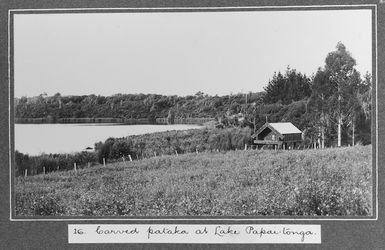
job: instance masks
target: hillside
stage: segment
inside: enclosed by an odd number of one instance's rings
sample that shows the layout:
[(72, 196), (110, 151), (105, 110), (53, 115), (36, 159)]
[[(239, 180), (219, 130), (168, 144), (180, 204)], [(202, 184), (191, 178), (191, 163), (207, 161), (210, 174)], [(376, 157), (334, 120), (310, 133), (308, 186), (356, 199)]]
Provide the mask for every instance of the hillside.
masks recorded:
[(318, 150), (278, 151), (263, 150), (255, 151), (229, 151), (225, 153), (207, 153), (172, 156), (156, 157), (139, 161), (112, 164), (74, 171), (56, 172), (44, 175), (17, 178), (15, 187), (16, 207), (16, 214), (20, 216), (192, 216), (250, 216), (281, 215), (320, 216), (372, 215), (372, 179), (371, 146), (357, 146), (348, 148)]

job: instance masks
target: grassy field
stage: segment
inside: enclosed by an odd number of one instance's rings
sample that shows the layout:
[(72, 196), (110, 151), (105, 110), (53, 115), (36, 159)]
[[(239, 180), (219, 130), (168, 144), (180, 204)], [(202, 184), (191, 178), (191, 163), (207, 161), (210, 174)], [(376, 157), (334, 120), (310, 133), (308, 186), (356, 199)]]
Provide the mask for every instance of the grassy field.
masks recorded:
[(15, 186), (16, 204), (16, 214), (20, 216), (231, 216), (263, 216), (267, 215), (318, 216), (351, 216), (372, 214), (372, 179), (371, 146), (358, 146), (348, 148), (294, 151), (272, 151), (268, 150), (250, 151), (230, 151), (223, 153), (205, 153), (158, 157), (138, 161), (112, 164), (74, 171), (54, 172), (49, 174), (26, 177), (17, 177)]

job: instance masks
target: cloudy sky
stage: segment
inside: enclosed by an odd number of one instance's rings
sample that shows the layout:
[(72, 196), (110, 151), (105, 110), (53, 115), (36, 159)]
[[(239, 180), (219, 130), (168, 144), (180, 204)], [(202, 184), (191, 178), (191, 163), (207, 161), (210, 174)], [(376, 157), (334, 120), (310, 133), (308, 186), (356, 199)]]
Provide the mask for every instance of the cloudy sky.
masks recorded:
[(86, 94), (107, 95), (118, 93), (153, 93), (171, 95), (185, 95), (194, 94), (199, 91), (214, 95), (263, 90), (275, 71), (284, 71), (289, 66), (309, 75), (324, 65), (325, 56), (341, 41), (357, 61), (357, 69), (363, 74), (372, 69), (371, 59), (372, 55), (371, 10), (324, 10), (322, 11), (276, 11), (161, 13), (114, 13), (92, 14), (15, 14), (14, 35), (15, 67), (15, 97), (39, 95), (45, 91), (49, 96), (59, 92), (63, 95), (82, 95)]

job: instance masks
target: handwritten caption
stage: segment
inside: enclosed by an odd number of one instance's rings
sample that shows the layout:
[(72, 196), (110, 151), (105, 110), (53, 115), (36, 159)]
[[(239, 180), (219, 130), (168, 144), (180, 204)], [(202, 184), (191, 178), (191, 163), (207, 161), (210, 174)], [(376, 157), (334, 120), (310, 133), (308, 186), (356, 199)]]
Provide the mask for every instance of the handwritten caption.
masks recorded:
[(321, 243), (321, 225), (300, 225), (296, 224), (288, 225), (266, 224), (244, 225), (239, 224), (235, 225), (175, 224), (68, 224), (68, 239), (69, 243), (207, 243), (218, 244), (222, 243), (227, 244), (232, 243), (236, 244), (263, 243), (282, 243), (317, 244)]

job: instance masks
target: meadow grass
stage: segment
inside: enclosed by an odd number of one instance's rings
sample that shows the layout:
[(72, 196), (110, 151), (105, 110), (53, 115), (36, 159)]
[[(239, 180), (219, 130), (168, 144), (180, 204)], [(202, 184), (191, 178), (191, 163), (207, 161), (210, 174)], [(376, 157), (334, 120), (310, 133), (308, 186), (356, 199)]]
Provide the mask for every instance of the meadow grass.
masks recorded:
[(372, 179), (371, 146), (356, 146), (347, 148), (315, 150), (297, 150), (285, 151), (259, 150), (194, 153), (184, 155), (156, 157), (139, 161), (112, 164), (73, 171), (53, 172), (48, 174), (16, 178), (15, 192), (16, 204), (16, 215), (21, 216), (268, 216), (277, 215), (286, 216), (372, 216)]

